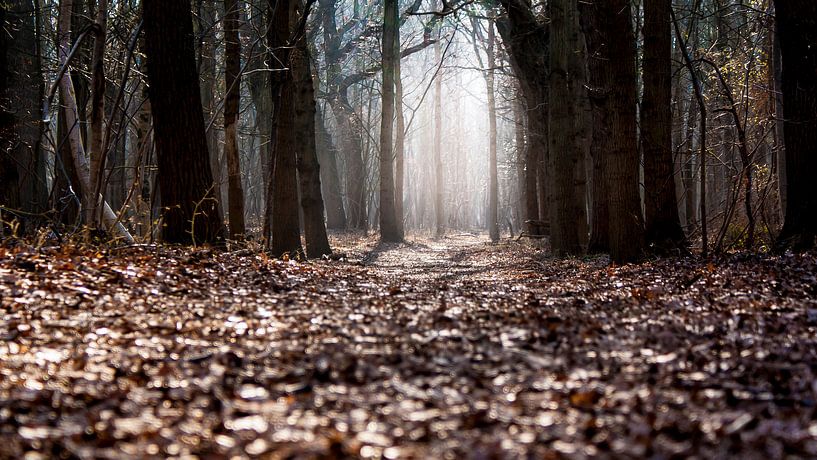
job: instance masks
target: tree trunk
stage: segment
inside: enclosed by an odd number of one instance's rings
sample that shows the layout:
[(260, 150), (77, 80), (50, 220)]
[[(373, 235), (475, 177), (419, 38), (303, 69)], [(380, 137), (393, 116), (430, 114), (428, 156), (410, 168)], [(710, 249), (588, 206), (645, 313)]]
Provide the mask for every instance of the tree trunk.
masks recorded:
[[(91, 102), (90, 128), (88, 138), (90, 165), (91, 197), (103, 192), (102, 183), (104, 170), (102, 168), (105, 152), (102, 151), (104, 142), (103, 135), (103, 122), (105, 115), (105, 91), (106, 85), (104, 69), (104, 62), (106, 35), (108, 4), (107, 0), (98, 0), (96, 21), (93, 26), (94, 34), (94, 44), (92, 57)], [(87, 226), (97, 228), (101, 219), (98, 211), (97, 200), (92, 199), (85, 210), (85, 221)]]
[(588, 3), (580, 2), (581, 26), (585, 37), (588, 53), (588, 91), (592, 116), (592, 136), (590, 150), (591, 164), (591, 225), (588, 253), (603, 253), (609, 251), (609, 197), (604, 165), (605, 155), (612, 141), (611, 115), (612, 109), (612, 99), (610, 94), (612, 85), (611, 79), (612, 75), (608, 40), (605, 33), (601, 8), (598, 3)]
[(394, 109), (395, 103), (394, 91), (395, 61), (394, 43), (398, 30), (397, 0), (384, 0), (384, 15), (382, 45), (382, 101), (381, 108), (382, 112), (380, 136), (380, 156), (379, 160), (380, 168), (379, 174), (380, 184), (379, 188), (380, 206), (379, 218), (381, 239), (387, 242), (398, 242), (402, 240), (396, 223), (393, 160), (394, 151), (393, 146)]
[(158, 165), (159, 190), (162, 207), (162, 237), (165, 242), (186, 244), (210, 243), (223, 239), (224, 235), (217, 197), (210, 166), (200, 94), (199, 78), (196, 72), (192, 19), (189, 2), (182, 0), (143, 0), (143, 9), (148, 81)]
[(494, 67), (496, 66), (495, 57), (495, 37), (493, 21), (489, 20), (487, 26), (488, 30), (487, 45), (487, 61), (486, 82), (489, 128), (489, 187), (488, 222), (489, 236), (493, 242), (499, 241), (500, 237), (498, 221), (498, 182), (497, 159), (497, 128), (495, 92), (495, 80)]
[(295, 2), (291, 0), (271, 0), (272, 22), (269, 32), (269, 43), (273, 54), (271, 62), (278, 70), (271, 86), (274, 110), (273, 125), (272, 179), (270, 181), (267, 195), (269, 227), (270, 233), (267, 245), (274, 256), (298, 257), (304, 252), (301, 246), (297, 182), (296, 175), (297, 168), (294, 99), (295, 88), (291, 68), (291, 49), (288, 42), (293, 26)]
[(317, 152), (319, 160), (324, 201), (327, 214), (327, 228), (341, 230), (346, 228), (346, 215), (341, 193), (337, 162), (338, 152), (329, 133), (326, 128), (323, 111), (318, 108), (316, 115), (316, 130)]
[(647, 244), (652, 245), (654, 250), (660, 253), (685, 248), (685, 236), (680, 224), (675, 190), (672, 148), (672, 34), (670, 10), (671, 0), (644, 0), (644, 47), (643, 68), (644, 90), (641, 108), (641, 141), (644, 159), (645, 235)]
[(8, 221), (15, 219), (23, 226), (17, 229), (20, 233), (32, 230), (40, 214), (47, 209), (46, 161), (40, 140), (42, 131), (41, 110), (44, 88), (39, 41), (39, 11), (30, 0), (18, 0), (4, 3), (0, 10), (5, 20), (0, 22), (3, 32), (1, 40), (3, 49), (0, 53), (0, 59), (4, 60), (0, 74), (5, 87), (0, 93), (0, 140), (0, 206), (6, 207), (2, 219)]
[(305, 37), (301, 37), (291, 55), (290, 60), (293, 77), (294, 93), (294, 101), (295, 132), (300, 133), (304, 138), (297, 147), (297, 167), (300, 190), (300, 199), (303, 216), (306, 253), (309, 258), (316, 258), (331, 254), (324, 217), (324, 204), (321, 190), (320, 167), (317, 160), (315, 118), (316, 112), (314, 91), (309, 50)]
[(400, 51), (401, 42), (398, 22), (394, 43), (395, 66), (394, 70), (395, 86), (395, 152), (395, 210), (397, 230), (402, 240), (405, 234), (404, 223), (404, 190), (405, 168), (404, 162), (405, 150), (405, 123), (403, 111), (403, 90), (401, 70)]
[(777, 240), (778, 249), (791, 248), (795, 250), (806, 250), (814, 247), (817, 228), (817, 129), (817, 2), (806, 0), (775, 0), (778, 35), (782, 54), (782, 76), (786, 170), (786, 211), (783, 229)]
[(575, 194), (574, 187), (574, 176), (579, 160), (583, 158), (576, 130), (575, 92), (568, 67), (571, 53), (578, 53), (577, 44), (573, 41), (576, 15), (576, 3), (572, 0), (552, 0), (549, 5), (551, 14), (551, 32), (549, 106), (549, 154), (547, 163), (551, 202), (549, 207), (551, 244), (553, 253), (558, 256), (577, 255), (583, 251), (579, 239), (579, 220), (585, 218), (576, 212), (582, 204), (576, 202), (584, 198)]
[(350, 227), (360, 229), (366, 228), (368, 219), (365, 196), (365, 165), (363, 159), (363, 147), (362, 132), (359, 122), (348, 100), (348, 87), (341, 88), (342, 73), (341, 50), (341, 35), (336, 23), (336, 0), (320, 0), (320, 6), (323, 11), (323, 25), (325, 49), (327, 89), (327, 97), (333, 112), (339, 132), (341, 150), (345, 157), (345, 189), (347, 200), (347, 222)]
[[(435, 191), (434, 199), (435, 221), (436, 228), (435, 235), (438, 239), (443, 236), (445, 232), (444, 191), (442, 155), (442, 69), (440, 66), (440, 71), (435, 79), (434, 100), (434, 123), (433, 156), (433, 164), (435, 183), (434, 191)], [(435, 60), (441, 67), (442, 53), (441, 46), (439, 40), (435, 44)]]
[(639, 165), (636, 105), (637, 101), (636, 54), (630, 0), (611, 0), (603, 5), (604, 14), (602, 23), (610, 39), (609, 43), (611, 68), (611, 101), (613, 108), (611, 115), (612, 141), (604, 162), (608, 187), (610, 222), (610, 252), (612, 262), (619, 264), (637, 261), (642, 257), (644, 247), (643, 224), (638, 186)]
[(224, 128), (224, 155), (227, 163), (228, 183), (228, 200), (229, 234), (232, 239), (241, 239), (245, 232), (244, 209), (244, 196), (241, 178), (240, 159), (238, 144), (237, 129), (239, 114), (241, 83), (241, 43), (239, 37), (239, 0), (224, 0), (225, 75)]
[(528, 218), (534, 221), (533, 209), (541, 221), (549, 219), (545, 164), (548, 148), (548, 68), (549, 28), (539, 22), (530, 5), (522, 0), (499, 0), (507, 13), (507, 18), (496, 22), (497, 28), (506, 46), (511, 66), (519, 79), (521, 88), (525, 98), (527, 110), (528, 144), (526, 168), (529, 174), (537, 176), (535, 182), (531, 176), (526, 181), (527, 208), (532, 212)]

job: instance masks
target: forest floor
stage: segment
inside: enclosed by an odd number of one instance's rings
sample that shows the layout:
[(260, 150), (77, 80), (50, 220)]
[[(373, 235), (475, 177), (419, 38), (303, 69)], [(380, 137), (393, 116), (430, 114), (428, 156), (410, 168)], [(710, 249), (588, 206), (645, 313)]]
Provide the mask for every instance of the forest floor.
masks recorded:
[(276, 261), (249, 251), (186, 250), (162, 247), (132, 247), (104, 250), (65, 248), (0, 247), (0, 458), (262, 457), (267, 458), (573, 458), (596, 457), (815, 458), (817, 446), (817, 255), (735, 255), (716, 260), (671, 259), (613, 268), (604, 257), (558, 260), (530, 244), (507, 241), (492, 246), (482, 236), (455, 234), (440, 240), (417, 239), (403, 245), (380, 245), (372, 238), (335, 238), (333, 242), (344, 258), (303, 263)]

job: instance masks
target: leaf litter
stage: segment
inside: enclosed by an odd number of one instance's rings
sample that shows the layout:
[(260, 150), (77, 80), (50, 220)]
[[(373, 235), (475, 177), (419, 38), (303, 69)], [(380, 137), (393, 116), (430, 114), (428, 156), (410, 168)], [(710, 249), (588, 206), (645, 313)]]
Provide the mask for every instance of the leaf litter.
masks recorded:
[(458, 234), (439, 240), (419, 240), (399, 245), (377, 245), (373, 239), (347, 237), (333, 241), (344, 257), (305, 263), (277, 261), (249, 251), (226, 252), (158, 247), (107, 249), (0, 247), (0, 438), (0, 458), (121, 458), (144, 457), (209, 458), (503, 458), (676, 457), (807, 458), (817, 456), (817, 259), (814, 255), (733, 255), (711, 262), (694, 259), (670, 259), (612, 268), (604, 257), (558, 260), (531, 246), (508, 242), (492, 246), (474, 235)]

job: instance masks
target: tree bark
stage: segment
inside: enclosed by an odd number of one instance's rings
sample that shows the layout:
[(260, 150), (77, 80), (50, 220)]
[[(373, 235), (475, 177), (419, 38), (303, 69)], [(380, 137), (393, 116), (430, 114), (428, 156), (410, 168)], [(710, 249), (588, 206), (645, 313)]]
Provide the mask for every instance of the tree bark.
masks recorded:
[(604, 12), (602, 24), (605, 28), (609, 39), (610, 58), (612, 75), (610, 96), (613, 109), (611, 113), (612, 141), (604, 163), (607, 179), (610, 220), (610, 253), (612, 262), (619, 264), (637, 261), (643, 256), (644, 244), (643, 223), (638, 185), (639, 163), (636, 107), (637, 108), (636, 54), (630, 0), (611, 0), (601, 5)]
[(498, 182), (497, 159), (497, 128), (495, 92), (495, 80), (494, 67), (496, 66), (495, 57), (495, 37), (493, 21), (488, 20), (487, 55), (486, 83), (489, 129), (489, 187), (488, 224), (489, 236), (493, 242), (498, 242), (500, 238), (498, 220)]
[(782, 77), (786, 170), (786, 211), (784, 225), (776, 243), (778, 249), (792, 248), (799, 251), (814, 248), (817, 231), (817, 135), (817, 3), (809, 0), (775, 0), (777, 27), (782, 56)]
[(396, 221), (395, 204), (393, 160), (394, 150), (393, 138), (395, 98), (394, 91), (395, 62), (396, 60), (394, 43), (398, 30), (397, 0), (384, 0), (384, 13), (382, 44), (381, 50), (382, 56), (382, 101), (381, 108), (382, 112), (380, 136), (380, 156), (379, 160), (380, 168), (379, 174), (380, 184), (379, 188), (380, 206), (379, 218), (381, 239), (386, 242), (398, 242), (402, 240)]
[(603, 253), (609, 251), (609, 197), (604, 165), (605, 155), (612, 141), (611, 113), (613, 109), (611, 96), (612, 84), (611, 80), (612, 74), (610, 57), (609, 42), (602, 24), (602, 12), (598, 2), (588, 3), (580, 2), (581, 26), (585, 36), (588, 53), (588, 88), (592, 117), (592, 136), (590, 149), (591, 163), (591, 225), (588, 253)]
[(290, 58), (294, 89), (294, 105), (295, 131), (305, 137), (296, 148), (301, 207), (303, 212), (304, 230), (306, 253), (310, 259), (332, 254), (327, 235), (324, 214), (324, 203), (321, 189), (320, 168), (316, 153), (315, 98), (309, 50), (305, 37), (301, 37)]
[[(103, 159), (106, 152), (102, 152), (104, 143), (103, 134), (104, 130), (103, 123), (105, 115), (105, 92), (106, 84), (104, 66), (108, 5), (108, 0), (97, 0), (97, 10), (96, 21), (94, 25), (94, 45), (92, 58), (91, 103), (90, 128), (88, 139), (90, 163), (91, 192), (93, 197), (103, 191), (102, 185), (103, 173)], [(90, 200), (85, 213), (85, 223), (91, 227), (97, 227), (101, 219), (98, 211), (97, 200)]]
[(295, 87), (291, 67), (291, 48), (289, 39), (292, 32), (296, 6), (294, 0), (270, 0), (272, 12), (268, 41), (271, 49), (273, 66), (278, 70), (271, 86), (274, 110), (273, 125), (272, 178), (269, 182), (267, 199), (270, 236), (268, 240), (269, 249), (275, 257), (287, 255), (292, 258), (298, 257), (303, 254), (300, 237), (298, 186), (296, 176), (297, 167), (294, 98)]
[(570, 54), (579, 52), (573, 38), (575, 34), (573, 29), (578, 26), (576, 22), (576, 2), (572, 0), (552, 0), (549, 5), (551, 21), (549, 107), (549, 148), (548, 165), (551, 203), (549, 207), (551, 246), (553, 253), (558, 256), (576, 255), (583, 253), (579, 238), (579, 220), (585, 218), (578, 213), (578, 208), (584, 205), (576, 202), (584, 197), (576, 194), (574, 190), (574, 174), (580, 159), (583, 158), (576, 129), (575, 97), (577, 93), (572, 85), (569, 67)]
[(6, 221), (16, 219), (19, 225), (18, 232), (22, 233), (32, 230), (38, 219), (38, 215), (47, 209), (46, 161), (40, 140), (42, 131), (42, 104), (44, 89), (39, 41), (39, 9), (29, 0), (15, 0), (0, 4), (0, 12), (4, 17), (0, 23), (4, 32), (0, 38), (0, 57), (3, 61), (0, 77), (5, 89), (0, 90), (0, 172), (0, 206), (6, 207), (2, 219)]
[(644, 0), (644, 47), (643, 68), (644, 90), (641, 108), (641, 141), (644, 158), (645, 241), (658, 253), (685, 249), (686, 240), (679, 218), (675, 188), (672, 148), (672, 27), (670, 11), (671, 0)]
[(193, 43), (192, 17), (189, 2), (182, 0), (143, 0), (143, 8), (148, 80), (158, 164), (159, 188), (162, 211), (162, 239), (171, 243), (193, 244), (218, 242), (224, 237), (218, 201), (210, 165)]

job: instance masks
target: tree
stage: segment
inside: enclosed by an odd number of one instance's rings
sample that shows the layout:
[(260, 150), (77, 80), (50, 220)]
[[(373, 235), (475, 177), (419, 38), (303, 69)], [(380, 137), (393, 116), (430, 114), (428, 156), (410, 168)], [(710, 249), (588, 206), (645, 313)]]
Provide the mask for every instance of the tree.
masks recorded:
[(637, 124), (637, 86), (635, 57), (636, 53), (630, 0), (608, 0), (600, 3), (603, 12), (601, 26), (605, 29), (609, 49), (611, 80), (610, 96), (613, 109), (611, 113), (611, 143), (604, 162), (607, 180), (610, 220), (610, 255), (613, 263), (624, 263), (637, 261), (642, 257), (644, 248), (643, 223), (638, 185), (639, 167)]
[(775, 0), (777, 28), (782, 56), (782, 79), (784, 122), (786, 176), (787, 180), (785, 222), (777, 241), (778, 249), (791, 248), (797, 250), (806, 250), (814, 247), (817, 230), (817, 136), (817, 3), (810, 0)]
[(242, 237), (245, 232), (244, 211), (244, 196), (242, 184), (237, 132), (237, 125), (239, 114), (241, 82), (241, 43), (239, 37), (239, 0), (224, 0), (224, 14), (225, 84), (226, 92), (224, 104), (224, 154), (227, 163), (228, 185), (228, 209), (230, 237), (234, 239)]
[(288, 255), (294, 258), (304, 253), (301, 246), (298, 201), (298, 186), (296, 178), (296, 138), (294, 118), (294, 82), (291, 67), (291, 57), (292, 45), (290, 38), (293, 28), (292, 22), (295, 17), (296, 2), (292, 0), (270, 0), (272, 12), (268, 38), (273, 66), (278, 71), (272, 79), (271, 89), (274, 109), (272, 123), (273, 141), (271, 178), (268, 183), (266, 220), (269, 222), (268, 247), (274, 256)]
[[(296, 146), (296, 154), (301, 206), (303, 214), (304, 232), (307, 256), (312, 258), (332, 254), (327, 235), (324, 214), (324, 203), (321, 190), (320, 166), (317, 159), (316, 136), (316, 107), (311, 65), (311, 58), (304, 30), (296, 30), (297, 43), (290, 56), (290, 66), (293, 77), (295, 132), (303, 133), (304, 139)], [(308, 15), (308, 9), (301, 12), (302, 16)], [(305, 19), (299, 23), (305, 26)]]
[(189, 2), (182, 0), (143, 0), (143, 13), (148, 80), (158, 165), (159, 194), (162, 208), (162, 239), (167, 242), (183, 244), (213, 242), (223, 239), (224, 233), (210, 165), (193, 43), (192, 15)]
[(643, 70), (644, 90), (641, 108), (641, 142), (644, 159), (644, 209), (646, 242), (659, 252), (684, 248), (686, 240), (680, 221), (675, 193), (674, 171), (672, 151), (672, 84), (671, 80), (672, 64), (672, 41), (671, 0), (644, 0), (644, 44)]
[(506, 47), (512, 69), (519, 80), (527, 111), (527, 131), (528, 139), (526, 165), (526, 206), (528, 220), (548, 219), (544, 165), (547, 157), (548, 147), (548, 70), (550, 30), (535, 14), (531, 5), (523, 0), (499, 0), (508, 16), (497, 20), (496, 25)]
[(46, 209), (47, 201), (46, 161), (41, 144), (41, 105), (44, 89), (39, 41), (39, 33), (36, 17), (39, 13), (31, 0), (0, 1), (0, 25), (2, 29), (0, 40), (0, 110), (0, 205), (6, 208), (0, 210), (0, 220), (10, 221), (16, 219), (21, 226), (18, 230), (22, 232), (33, 229), (33, 224)]
[(611, 95), (611, 63), (609, 53), (609, 42), (602, 24), (602, 12), (598, 2), (579, 2), (581, 25), (587, 45), (588, 91), (591, 110), (592, 126), (590, 153), (592, 167), (591, 174), (591, 223), (588, 253), (603, 253), (609, 251), (609, 214), (608, 191), (604, 164), (606, 152), (611, 143), (612, 130), (611, 125), (612, 100)]
[(578, 93), (574, 86), (575, 78), (571, 73), (569, 67), (572, 55), (579, 52), (577, 38), (578, 33), (577, 4), (575, 0), (551, 0), (549, 5), (551, 16), (549, 111), (549, 142), (548, 161), (550, 194), (549, 212), (551, 227), (551, 245), (553, 253), (559, 256), (580, 254), (583, 250), (579, 237), (579, 224), (585, 217), (583, 211), (583, 196), (576, 193), (574, 188), (575, 172), (583, 155), (577, 130), (576, 97)]
[[(434, 177), (435, 181), (434, 192), (435, 228), (435, 235), (438, 239), (443, 236), (445, 232), (444, 187), (444, 175), (442, 159), (442, 76), (439, 72), (434, 81), (434, 108), (433, 157)], [(438, 39), (435, 45), (435, 60), (440, 67), (440, 73), (442, 70), (442, 51), (439, 38), (440, 34), (440, 29), (438, 28)]]
[(394, 85), (395, 65), (397, 58), (394, 43), (398, 30), (397, 0), (384, 0), (384, 12), (382, 45), (381, 49), (382, 57), (382, 114), (380, 136), (380, 156), (379, 160), (380, 168), (379, 174), (380, 184), (380, 229), (381, 239), (386, 242), (398, 242), (402, 240), (397, 223), (395, 204), (393, 160), (394, 150), (393, 138), (395, 99), (395, 89)]
[(336, 0), (319, 0), (323, 18), (323, 31), (325, 47), (327, 98), (340, 132), (340, 146), (346, 160), (346, 170), (345, 179), (347, 203), (347, 222), (350, 227), (360, 229), (366, 228), (368, 221), (365, 198), (365, 168), (363, 160), (363, 153), (362, 127), (348, 99), (349, 84), (345, 83), (342, 72), (342, 59), (345, 55), (341, 48), (342, 34), (336, 22)]

